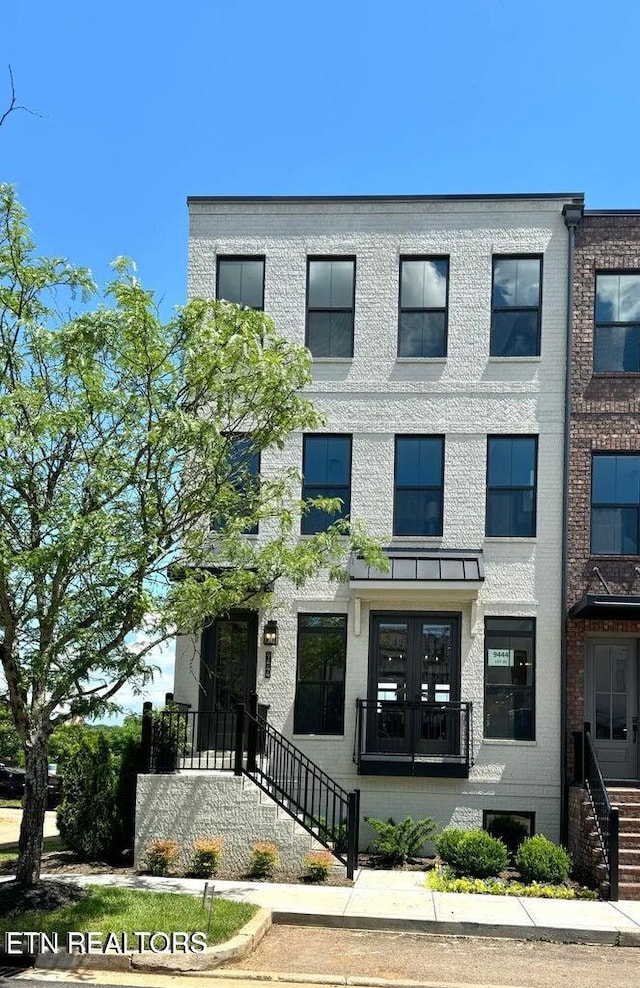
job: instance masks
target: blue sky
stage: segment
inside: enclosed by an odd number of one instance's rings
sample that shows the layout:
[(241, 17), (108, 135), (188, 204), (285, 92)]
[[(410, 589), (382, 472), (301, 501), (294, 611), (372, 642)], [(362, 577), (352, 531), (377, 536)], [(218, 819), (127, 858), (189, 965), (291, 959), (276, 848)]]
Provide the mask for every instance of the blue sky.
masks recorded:
[(639, 208), (640, 90), (637, 61), (640, 8), (635, 0), (620, 0), (606, 6), (589, 0), (454, 0), (448, 3), (413, 0), (392, 4), (371, 0), (325, 0), (321, 3), (243, 0), (183, 0), (178, 4), (133, 0), (97, 4), (68, 0), (63, 4), (34, 0), (4, 5), (0, 43), (0, 96), (9, 94), (8, 63), (13, 69), (19, 101), (40, 114), (14, 113), (0, 130), (0, 180), (15, 182), (41, 251), (88, 265), (101, 283), (109, 276), (108, 262), (121, 253), (135, 258), (144, 284), (155, 289), (165, 314), (185, 300), (187, 219), (185, 200), (188, 194), (393, 194), (548, 191), (584, 191), (590, 208)]

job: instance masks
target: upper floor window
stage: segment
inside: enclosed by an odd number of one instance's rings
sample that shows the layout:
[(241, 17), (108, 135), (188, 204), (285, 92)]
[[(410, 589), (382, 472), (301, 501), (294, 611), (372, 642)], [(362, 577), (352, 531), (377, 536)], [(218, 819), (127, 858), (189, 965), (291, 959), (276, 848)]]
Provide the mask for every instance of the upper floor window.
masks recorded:
[(409, 535), (442, 535), (444, 467), (444, 437), (396, 436), (394, 516), (394, 535), (402, 536)]
[(536, 527), (537, 438), (529, 436), (489, 436), (487, 454), (487, 481), (486, 536), (531, 537), (535, 535)]
[(447, 350), (447, 311), (449, 262), (447, 258), (406, 257), (400, 259), (400, 305), (398, 351), (398, 357), (445, 357)]
[(216, 297), (240, 305), (259, 310), (264, 308), (264, 279), (265, 261), (264, 257), (230, 257), (218, 256), (217, 265)]
[(605, 454), (593, 454), (592, 467), (591, 519), (591, 553), (596, 554), (625, 555), (640, 555), (640, 454)]
[(307, 346), (315, 357), (353, 357), (354, 308), (355, 300), (355, 258), (309, 258), (307, 274), (307, 317), (306, 332)]
[[(236, 518), (248, 505), (250, 511), (258, 490), (260, 470), (260, 452), (250, 435), (237, 433), (225, 435), (228, 444), (226, 472), (223, 479), (232, 486), (229, 497), (229, 511), (211, 519), (211, 529), (221, 529), (225, 523), (225, 514), (228, 519), (232, 514)], [(243, 534), (254, 535), (258, 533), (258, 523), (242, 530)]]
[(542, 258), (536, 257), (494, 256), (493, 261), (492, 314), (490, 347), (491, 356), (505, 357), (512, 356), (536, 356), (540, 354), (540, 322), (541, 272)]
[(596, 278), (595, 326), (594, 339), (594, 371), (599, 373), (614, 372), (640, 373), (640, 273), (615, 274), (599, 273)]
[(351, 481), (351, 436), (318, 434), (303, 436), (303, 483), (302, 496), (304, 500), (318, 497), (339, 498), (342, 503), (337, 512), (331, 513), (314, 508), (303, 515), (301, 527), (302, 534), (312, 534), (324, 531), (334, 522), (349, 515), (350, 509)]

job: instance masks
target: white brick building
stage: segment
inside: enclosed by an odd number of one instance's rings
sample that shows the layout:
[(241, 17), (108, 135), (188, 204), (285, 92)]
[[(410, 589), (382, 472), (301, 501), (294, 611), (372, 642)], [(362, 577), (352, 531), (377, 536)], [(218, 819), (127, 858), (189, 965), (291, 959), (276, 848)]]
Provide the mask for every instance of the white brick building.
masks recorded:
[[(389, 550), (393, 569), (382, 577), (353, 562), (350, 583), (337, 585), (318, 578), (301, 590), (279, 585), (274, 612), (256, 617), (236, 615), (236, 633), (248, 646), (248, 684), (269, 707), (269, 721), (346, 788), (360, 787), (362, 816), (433, 816), (442, 825), (480, 826), (489, 812), (525, 813), (536, 831), (558, 840), (560, 813), (560, 692), (563, 441), (567, 303), (567, 234), (561, 208), (582, 198), (571, 195), (525, 196), (302, 198), (190, 198), (189, 294), (260, 305), (262, 298), (280, 333), (314, 351), (312, 400), (327, 415), (326, 440), (294, 435), (283, 454), (263, 454), (261, 471), (304, 465), (308, 487), (336, 492)], [(234, 634), (231, 620), (224, 634), (197, 642), (179, 639), (174, 698), (196, 709), (203, 704), (197, 674), (199, 663), (226, 661), (215, 654)], [(267, 679), (263, 628), (266, 618), (277, 619), (279, 638)], [(360, 843), (367, 845), (371, 833), (363, 826)]]

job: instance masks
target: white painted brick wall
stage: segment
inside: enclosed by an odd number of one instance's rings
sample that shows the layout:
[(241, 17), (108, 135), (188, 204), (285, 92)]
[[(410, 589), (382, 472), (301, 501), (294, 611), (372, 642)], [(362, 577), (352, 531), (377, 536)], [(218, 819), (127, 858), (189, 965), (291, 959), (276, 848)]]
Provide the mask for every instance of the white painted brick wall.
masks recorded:
[[(352, 759), (356, 696), (366, 697), (369, 609), (363, 605), (361, 636), (353, 635), (353, 607), (348, 587), (332, 585), (320, 576), (300, 591), (281, 583), (275, 608), (281, 634), (270, 681), (263, 678), (264, 648), (259, 650), (258, 689), (261, 701), (270, 703), (270, 721), (290, 735), (292, 731), (298, 611), (349, 612), (345, 731), (342, 738), (298, 738), (295, 742), (345, 786), (360, 785), (365, 814), (431, 814), (444, 823), (456, 820), (480, 822), (482, 809), (535, 810), (537, 829), (558, 836), (560, 776), (560, 575), (562, 456), (566, 316), (567, 236), (561, 213), (562, 200), (398, 203), (192, 203), (190, 208), (189, 295), (215, 295), (216, 254), (266, 254), (265, 306), (283, 335), (304, 344), (306, 258), (308, 254), (356, 254), (355, 348), (353, 361), (316, 360), (310, 396), (328, 416), (327, 431), (353, 432), (352, 516), (365, 518), (370, 531), (388, 543), (484, 550), (486, 572), (475, 637), (470, 634), (470, 606), (434, 593), (378, 600), (375, 609), (452, 610), (462, 613), (462, 699), (473, 701), (476, 762), (469, 781), (357, 777)], [(483, 615), (537, 616), (536, 737), (535, 743), (483, 743)], [(487, 434), (539, 434), (537, 538), (514, 541), (484, 538)], [(492, 257), (494, 253), (543, 253), (542, 344), (540, 359), (490, 360), (489, 356)], [(397, 361), (398, 256), (413, 253), (450, 255), (448, 354), (446, 361)], [(444, 529), (442, 539), (392, 539), (394, 433), (445, 433)], [(197, 661), (194, 643), (183, 639), (178, 646), (175, 697), (198, 706)], [(263, 471), (301, 465), (301, 436), (293, 436), (283, 452), (263, 455)]]

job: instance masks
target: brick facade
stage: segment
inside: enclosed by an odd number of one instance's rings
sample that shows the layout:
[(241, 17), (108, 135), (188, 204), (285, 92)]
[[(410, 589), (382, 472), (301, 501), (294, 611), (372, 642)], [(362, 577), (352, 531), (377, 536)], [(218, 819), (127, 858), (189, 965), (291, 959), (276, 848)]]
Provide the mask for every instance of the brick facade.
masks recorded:
[[(640, 594), (640, 557), (591, 556), (590, 548), (591, 482), (591, 460), (593, 451), (640, 451), (640, 374), (593, 374), (595, 290), (596, 271), (640, 271), (640, 214), (591, 214), (586, 212), (576, 232), (573, 298), (573, 340), (571, 360), (571, 412), (570, 429), (567, 604), (569, 609), (586, 593)], [(619, 620), (594, 621), (569, 619), (567, 623), (567, 777), (573, 778), (571, 732), (580, 729), (584, 719), (584, 664), (586, 637), (592, 633), (640, 635), (640, 622)]]

